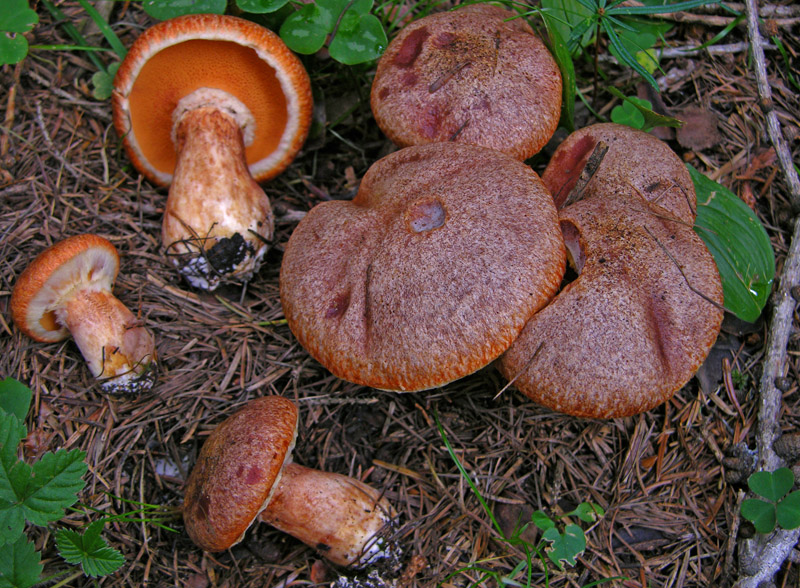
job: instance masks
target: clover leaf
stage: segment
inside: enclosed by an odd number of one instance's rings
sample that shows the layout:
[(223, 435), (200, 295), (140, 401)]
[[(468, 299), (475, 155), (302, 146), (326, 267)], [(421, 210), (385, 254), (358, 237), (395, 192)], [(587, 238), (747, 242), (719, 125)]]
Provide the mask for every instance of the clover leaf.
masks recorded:
[(748, 485), (751, 491), (762, 498), (749, 498), (742, 502), (741, 513), (744, 518), (751, 521), (758, 532), (763, 533), (771, 533), (778, 524), (782, 529), (789, 530), (800, 527), (800, 491), (790, 492), (794, 484), (795, 478), (791, 470), (787, 468), (780, 468), (772, 472), (761, 471), (753, 474), (748, 478)]
[(38, 23), (38, 16), (36, 12), (30, 9), (26, 0), (4, 0), (4, 7), (0, 14), (0, 65), (18, 63), (28, 54), (28, 42), (24, 35)]

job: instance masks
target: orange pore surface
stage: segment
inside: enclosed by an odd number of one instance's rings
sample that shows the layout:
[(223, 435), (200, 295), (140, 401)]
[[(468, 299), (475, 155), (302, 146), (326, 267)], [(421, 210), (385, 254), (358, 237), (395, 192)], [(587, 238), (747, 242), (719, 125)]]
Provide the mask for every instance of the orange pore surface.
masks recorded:
[(181, 98), (202, 87), (216, 88), (234, 95), (248, 107), (256, 120), (256, 131), (254, 141), (246, 150), (248, 165), (266, 157), (277, 148), (288, 119), (286, 98), (273, 68), (258, 57), (256, 51), (233, 42), (216, 40), (189, 40), (163, 49), (149, 59), (140, 71), (130, 93), (130, 106), (132, 130), (144, 155), (158, 171), (172, 175), (176, 162), (176, 154), (170, 135), (172, 127), (172, 113)]

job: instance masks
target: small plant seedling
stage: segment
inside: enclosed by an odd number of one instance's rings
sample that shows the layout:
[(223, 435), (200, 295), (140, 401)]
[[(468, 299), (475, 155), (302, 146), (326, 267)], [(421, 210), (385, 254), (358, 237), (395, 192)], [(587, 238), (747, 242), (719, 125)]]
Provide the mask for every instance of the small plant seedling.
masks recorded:
[(19, 63), (28, 54), (28, 42), (24, 34), (32, 29), (38, 22), (38, 16), (35, 11), (30, 9), (26, 0), (5, 0), (3, 9), (0, 13), (0, 65)]
[(800, 490), (790, 492), (795, 482), (794, 475), (790, 469), (784, 467), (771, 472), (762, 471), (752, 474), (748, 479), (748, 488), (762, 498), (751, 498), (743, 501), (741, 507), (741, 515), (752, 522), (758, 532), (766, 534), (771, 532), (778, 526), (785, 530), (791, 530), (800, 527)]
[[(42, 571), (41, 557), (30, 540), (24, 534), (26, 522), (40, 527), (64, 517), (64, 510), (74, 505), (86, 482), (81, 478), (87, 470), (84, 452), (77, 449), (47, 452), (38, 460), (30, 464), (17, 457), (18, 446), (28, 432), (23, 420), (29, 408), (32, 396), (31, 390), (11, 377), (0, 381), (0, 527), (3, 531), (0, 535), (0, 586), (27, 588), (39, 582)], [(124, 561), (122, 555), (108, 546), (99, 536), (99, 528), (90, 526), (84, 535), (74, 532), (57, 533), (58, 545), (68, 562), (80, 563), (86, 575), (102, 575), (116, 570)]]

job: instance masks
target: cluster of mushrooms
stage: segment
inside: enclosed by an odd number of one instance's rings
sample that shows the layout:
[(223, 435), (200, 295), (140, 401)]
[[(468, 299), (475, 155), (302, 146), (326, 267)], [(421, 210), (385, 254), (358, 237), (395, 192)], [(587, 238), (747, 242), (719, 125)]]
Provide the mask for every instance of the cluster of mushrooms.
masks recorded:
[[(556, 130), (561, 108), (561, 75), (553, 59), (528, 24), (505, 9), (481, 3), (431, 15), (409, 24), (389, 45), (378, 64), (370, 100), (377, 124), (400, 149), (371, 165), (353, 200), (317, 204), (299, 223), (286, 246), (280, 273), (280, 297), (291, 331), (314, 358), (339, 378), (379, 389), (409, 392), (443, 386), (493, 363), (526, 396), (553, 409), (581, 417), (613, 418), (648, 410), (670, 398), (699, 368), (717, 337), (722, 319), (722, 288), (713, 258), (693, 230), (697, 201), (687, 170), (667, 145), (646, 133), (615, 124), (597, 124), (573, 133), (556, 150), (541, 178), (523, 161), (540, 151)], [(113, 98), (114, 121), (133, 164), (152, 182), (169, 188), (162, 233), (163, 246), (174, 266), (194, 286), (211, 290), (225, 282), (249, 280), (258, 269), (274, 230), (270, 203), (259, 184), (287, 168), (306, 138), (311, 120), (311, 83), (301, 63), (271, 31), (236, 17), (197, 14), (159, 23), (138, 38), (117, 73)], [(397, 514), (380, 493), (359, 481), (294, 465), (289, 458), (296, 439), (297, 409), (285, 398), (256, 398), (217, 427), (205, 443), (187, 483), (184, 517), (189, 534), (201, 548), (215, 552), (232, 546), (256, 518), (294, 535), (339, 565), (365, 566), (390, 555)], [(71, 333), (94, 374), (108, 390), (130, 392), (151, 387), (156, 359), (153, 337), (110, 292), (120, 263), (113, 245), (98, 235), (71, 237), (40, 255), (19, 279), (12, 296), (13, 319), (33, 339), (53, 342)]]

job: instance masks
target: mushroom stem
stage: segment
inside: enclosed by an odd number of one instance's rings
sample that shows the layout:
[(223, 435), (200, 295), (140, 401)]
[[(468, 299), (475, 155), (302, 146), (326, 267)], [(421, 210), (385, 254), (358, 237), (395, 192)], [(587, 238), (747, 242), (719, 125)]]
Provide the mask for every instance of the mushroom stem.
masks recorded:
[(209, 99), (207, 88), (198, 107), (176, 107), (174, 131), (177, 162), (167, 201), (162, 230), (163, 243), (175, 266), (193, 286), (212, 290), (225, 281), (248, 281), (258, 269), (273, 233), (273, 218), (269, 200), (262, 188), (252, 178), (246, 162), (243, 127), (253, 123), (245, 106), (240, 103), (232, 106), (229, 100)]
[(340, 474), (324, 472), (292, 463), (285, 466), (272, 498), (267, 507), (259, 516), (261, 520), (313, 547), (334, 563), (343, 566), (364, 567), (386, 558), (396, 556), (396, 548), (386, 533), (392, 529), (396, 516), (394, 509), (376, 490), (357, 480)]
[(70, 331), (91, 372), (100, 382), (102, 388), (116, 392), (136, 392), (150, 387), (155, 377), (153, 362), (155, 358), (155, 343), (152, 335), (123, 303), (107, 290), (82, 289), (78, 291), (56, 311), (56, 322)]

